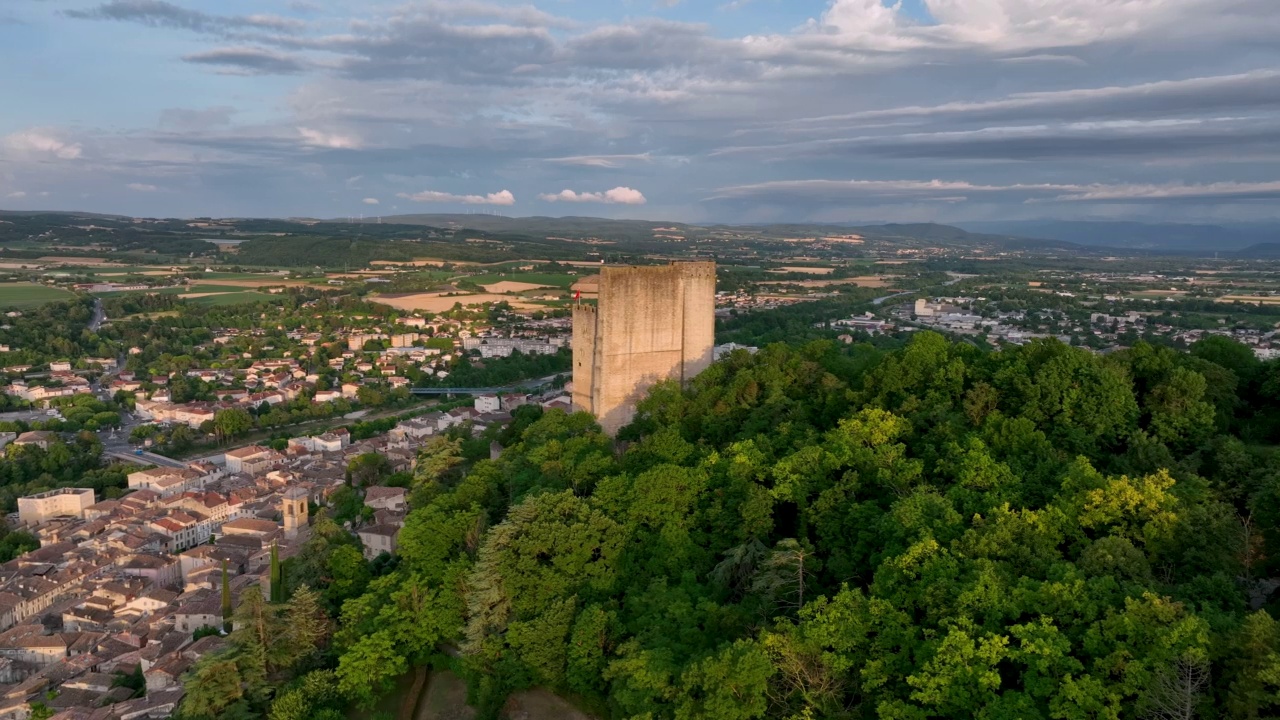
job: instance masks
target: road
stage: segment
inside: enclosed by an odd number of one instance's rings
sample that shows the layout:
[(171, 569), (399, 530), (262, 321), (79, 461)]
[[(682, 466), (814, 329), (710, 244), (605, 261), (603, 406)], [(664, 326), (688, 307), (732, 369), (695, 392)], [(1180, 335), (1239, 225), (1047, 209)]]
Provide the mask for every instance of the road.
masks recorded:
[(917, 291), (904, 291), (876, 298), (872, 302), (873, 305), (878, 306), (882, 304), (886, 301), (897, 297), (914, 294)]
[(45, 410), (26, 410), (22, 411), (17, 411), (0, 413), (0, 421), (8, 421), (39, 422), (54, 419), (55, 416), (51, 415)]
[[(914, 294), (920, 291), (904, 291), (876, 298), (872, 302), (872, 304), (878, 306), (893, 298)], [(948, 271), (947, 273), (952, 279), (944, 283), (943, 286), (950, 286), (969, 278), (976, 276), (972, 275), (967, 275)]]
[(96, 298), (94, 308), (94, 316), (88, 326), (89, 331), (96, 333), (107, 318), (103, 306), (102, 299)]
[(149, 452), (145, 452), (141, 455), (125, 450), (112, 450), (104, 449), (103, 455), (119, 460), (145, 466), (151, 465), (174, 468), (184, 468), (188, 466), (186, 462), (175, 460)]

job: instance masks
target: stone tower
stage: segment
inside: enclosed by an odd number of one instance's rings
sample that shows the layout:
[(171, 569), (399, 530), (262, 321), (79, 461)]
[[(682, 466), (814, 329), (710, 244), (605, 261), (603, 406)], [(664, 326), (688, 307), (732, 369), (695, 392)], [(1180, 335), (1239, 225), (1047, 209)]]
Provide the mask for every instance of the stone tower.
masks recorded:
[(593, 413), (611, 436), (633, 419), (636, 403), (654, 382), (670, 378), (686, 382), (711, 364), (714, 341), (716, 267), (715, 262), (673, 262), (666, 266), (608, 266), (601, 268), (597, 306), (576, 305), (573, 317), (573, 398), (576, 408)]
[(289, 489), (284, 493), (282, 503), (282, 513), (284, 521), (284, 532), (286, 537), (291, 539), (297, 537), (300, 530), (308, 526), (309, 517), (308, 496), (307, 491), (302, 488), (295, 487)]

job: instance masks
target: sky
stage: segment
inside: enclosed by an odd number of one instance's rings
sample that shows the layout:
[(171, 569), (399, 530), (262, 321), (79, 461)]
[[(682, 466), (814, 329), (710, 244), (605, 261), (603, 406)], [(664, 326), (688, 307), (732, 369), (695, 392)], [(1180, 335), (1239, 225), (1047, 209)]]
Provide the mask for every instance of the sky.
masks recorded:
[(1038, 219), (1240, 222), (1280, 220), (1280, 9), (1274, 0), (393, 0), (5, 0), (0, 3), (0, 209), (64, 209), (160, 217), (336, 217), (451, 212), (661, 219), (690, 222), (949, 222)]

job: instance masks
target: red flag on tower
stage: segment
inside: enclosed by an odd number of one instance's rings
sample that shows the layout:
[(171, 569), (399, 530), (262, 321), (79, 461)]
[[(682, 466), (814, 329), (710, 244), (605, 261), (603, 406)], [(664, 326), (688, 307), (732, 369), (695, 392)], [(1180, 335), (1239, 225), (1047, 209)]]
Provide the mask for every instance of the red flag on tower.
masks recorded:
[(581, 296), (581, 292), (580, 290), (575, 292), (575, 296), (574, 297), (575, 301), (579, 301), (580, 303)]

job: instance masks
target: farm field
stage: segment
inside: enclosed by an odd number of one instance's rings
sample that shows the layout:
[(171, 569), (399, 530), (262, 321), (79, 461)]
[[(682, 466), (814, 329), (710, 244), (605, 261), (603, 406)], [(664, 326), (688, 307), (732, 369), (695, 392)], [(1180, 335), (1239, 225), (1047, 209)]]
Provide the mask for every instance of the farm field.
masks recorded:
[(515, 297), (493, 294), (447, 295), (436, 293), (413, 293), (404, 295), (369, 296), (368, 300), (403, 310), (439, 313), (451, 310), (458, 302), (465, 306), (476, 305), (488, 303), (509, 302), (514, 309), (537, 309), (537, 305), (522, 301)]
[(818, 275), (828, 275), (834, 272), (835, 268), (827, 267), (791, 266), (785, 266), (783, 267), (770, 270), (768, 272), (779, 273), (802, 273)]
[(226, 280), (241, 281), (252, 281), (256, 280), (265, 281), (280, 280), (281, 278), (274, 276), (257, 273), (231, 272), (207, 272), (200, 275), (201, 279), (205, 281), (222, 281)]
[(74, 294), (68, 291), (56, 288), (52, 288), (32, 283), (0, 283), (0, 307), (35, 307), (50, 302), (73, 298)]
[(858, 276), (860, 277), (820, 280), (790, 281), (767, 281), (759, 284), (764, 285), (794, 285), (807, 288), (818, 288), (846, 284), (854, 284), (860, 287), (875, 288), (887, 287), (901, 279), (893, 276)]
[(1241, 295), (1228, 295), (1217, 298), (1217, 302), (1227, 303), (1238, 302), (1263, 305), (1280, 304), (1280, 296)]
[(1132, 296), (1138, 298), (1157, 299), (1161, 299), (1169, 297), (1175, 297), (1187, 295), (1187, 291), (1175, 290), (1143, 290), (1134, 292), (1133, 291)]
[(71, 272), (78, 272), (95, 278), (118, 277), (131, 274), (148, 274), (155, 273), (170, 274), (171, 272), (168, 267), (132, 265), (95, 265), (76, 264), (62, 266), (59, 270)]
[(89, 267), (98, 266), (110, 266), (115, 264), (114, 262), (105, 258), (93, 257), (63, 256), (45, 256), (37, 259), (37, 262), (44, 263), (55, 263), (73, 266), (85, 266)]
[(213, 293), (209, 294), (197, 293), (185, 297), (192, 302), (203, 305), (219, 306), (251, 303), (273, 299), (278, 296), (252, 291), (241, 291), (225, 293)]
[(326, 282), (323, 278), (312, 280), (285, 279), (272, 276), (258, 276), (258, 278), (238, 280), (234, 279), (218, 279), (218, 284), (237, 288), (280, 287), (310, 287), (316, 284)]
[(547, 286), (567, 289), (575, 282), (580, 279), (580, 276), (564, 274), (534, 273), (506, 273), (502, 274), (487, 274), (465, 278), (468, 280), (482, 286), (486, 286), (506, 282), (528, 284), (538, 286)]
[(508, 293), (519, 293), (532, 290), (545, 289), (552, 286), (510, 281), (504, 281), (481, 286), (488, 292), (501, 294)]

